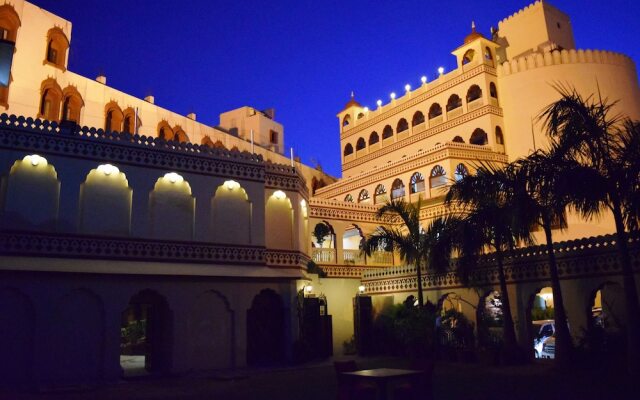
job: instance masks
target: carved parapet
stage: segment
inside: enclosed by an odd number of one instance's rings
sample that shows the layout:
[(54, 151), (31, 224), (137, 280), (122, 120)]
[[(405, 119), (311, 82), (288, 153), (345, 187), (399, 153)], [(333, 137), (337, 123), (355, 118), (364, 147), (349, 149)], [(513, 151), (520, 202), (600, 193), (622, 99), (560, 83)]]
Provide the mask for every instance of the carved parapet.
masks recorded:
[(267, 266), (275, 268), (285, 268), (306, 269), (310, 258), (306, 255), (300, 252), (296, 251), (274, 250), (267, 249), (264, 254)]

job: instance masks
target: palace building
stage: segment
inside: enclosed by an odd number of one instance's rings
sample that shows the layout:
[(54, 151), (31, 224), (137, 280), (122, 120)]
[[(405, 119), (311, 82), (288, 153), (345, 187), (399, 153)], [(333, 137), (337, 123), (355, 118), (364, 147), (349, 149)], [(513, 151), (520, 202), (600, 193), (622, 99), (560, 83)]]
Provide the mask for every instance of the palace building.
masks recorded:
[[(15, 44), (8, 82), (0, 94), (0, 230), (0, 374), (3, 384), (45, 387), (92, 382), (112, 382), (133, 373), (180, 373), (286, 362), (294, 358), (294, 344), (300, 335), (298, 297), (304, 287), (324, 300), (324, 311), (332, 316), (331, 335), (333, 354), (342, 354), (342, 344), (354, 335), (352, 300), (362, 284), (377, 310), (416, 294), (415, 266), (403, 265), (397, 254), (381, 251), (366, 258), (360, 251), (361, 240), (381, 225), (397, 222), (375, 218), (377, 207), (389, 199), (424, 200), (420, 219), (425, 222), (446, 212), (442, 195), (451, 181), (473, 173), (479, 162), (506, 163), (545, 146), (545, 135), (537, 115), (559, 96), (553, 83), (569, 84), (585, 95), (596, 93), (617, 101), (614, 111), (640, 120), (640, 91), (634, 62), (623, 54), (576, 48), (569, 17), (545, 1), (538, 1), (504, 19), (487, 37), (473, 27), (452, 52), (458, 68), (395, 96), (369, 110), (352, 97), (338, 115), (343, 178), (337, 179), (284, 154), (284, 130), (272, 111), (245, 107), (221, 113), (218, 127), (199, 123), (194, 112), (184, 116), (158, 106), (153, 96), (138, 98), (108, 86), (106, 75), (91, 80), (66, 69), (71, 40), (71, 23), (24, 0), (13, 0), (0, 6), (0, 31), (7, 42)], [(571, 329), (576, 334), (587, 325), (594, 301), (619, 299), (621, 279), (609, 217), (588, 222), (569, 214), (569, 229), (555, 233)], [(550, 285), (544, 252), (532, 247), (512, 256), (507, 263), (519, 338), (525, 344), (530, 338), (529, 316), (535, 296)], [(485, 294), (462, 287), (456, 273), (424, 275), (424, 295), (436, 305), (457, 307), (474, 322), (487, 296), (499, 289), (490, 261), (486, 263)], [(312, 259), (328, 276), (322, 279), (306, 270)], [(312, 234), (318, 224), (326, 225), (330, 232), (321, 241)]]

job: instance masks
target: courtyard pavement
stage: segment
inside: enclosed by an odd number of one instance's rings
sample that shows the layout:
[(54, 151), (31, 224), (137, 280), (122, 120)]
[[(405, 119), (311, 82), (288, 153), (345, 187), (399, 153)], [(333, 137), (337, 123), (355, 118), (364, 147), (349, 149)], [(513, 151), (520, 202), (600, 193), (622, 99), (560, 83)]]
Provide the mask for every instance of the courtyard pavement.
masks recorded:
[[(238, 370), (232, 373), (192, 375), (179, 377), (135, 379), (123, 381), (117, 384), (95, 388), (79, 388), (64, 391), (40, 393), (16, 393), (0, 392), (0, 400), (104, 400), (119, 399), (164, 400), (199, 400), (210, 399), (233, 400), (256, 399), (296, 400), (335, 399), (337, 386), (332, 360), (323, 362), (285, 368)], [(539, 362), (533, 364), (513, 367), (489, 367), (476, 364), (448, 363), (437, 363), (434, 373), (434, 398), (446, 400), (468, 399), (481, 400), (512, 399), (561, 400), (574, 399), (637, 399), (640, 390), (621, 374), (608, 373), (582, 369), (559, 373), (549, 361)], [(400, 368), (408, 366), (407, 360), (395, 358), (375, 358), (371, 359), (357, 359), (359, 368), (395, 367)]]

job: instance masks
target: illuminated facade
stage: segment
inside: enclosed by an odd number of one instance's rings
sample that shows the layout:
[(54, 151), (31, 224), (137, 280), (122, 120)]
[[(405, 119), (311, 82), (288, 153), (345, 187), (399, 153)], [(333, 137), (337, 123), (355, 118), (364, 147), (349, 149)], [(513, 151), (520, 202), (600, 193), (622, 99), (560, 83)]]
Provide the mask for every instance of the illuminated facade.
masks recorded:
[[(473, 172), (477, 161), (506, 163), (545, 145), (545, 137), (536, 115), (559, 96), (549, 83), (567, 82), (586, 95), (599, 91), (606, 97), (619, 100), (615, 111), (640, 119), (640, 91), (633, 62), (625, 56), (607, 51), (576, 50), (568, 16), (540, 0), (500, 22), (490, 39), (473, 30), (453, 52), (458, 68), (393, 97), (389, 102), (368, 110), (352, 98), (338, 115), (343, 177), (337, 180), (286, 156), (283, 126), (275, 121), (273, 111), (244, 107), (221, 114), (218, 128), (201, 124), (193, 113), (183, 116), (157, 106), (152, 95), (141, 99), (109, 87), (105, 75), (90, 80), (67, 70), (72, 23), (22, 0), (0, 6), (0, 26), (5, 38), (16, 42), (10, 86), (0, 89), (0, 105), (8, 115), (0, 117), (0, 207), (2, 222), (0, 233), (0, 323), (11, 328), (0, 330), (0, 375), (14, 383), (44, 386), (97, 380), (114, 381), (123, 375), (123, 356), (144, 351), (147, 372), (160, 373), (226, 368), (289, 360), (298, 331), (295, 298), (304, 281), (312, 280), (315, 292), (326, 294), (333, 319), (334, 354), (340, 354), (342, 343), (353, 335), (352, 297), (362, 282), (377, 306), (402, 300), (416, 291), (415, 268), (402, 265), (396, 254), (382, 251), (365, 258), (359, 251), (360, 240), (386, 221), (375, 218), (377, 207), (389, 198), (425, 199), (420, 218), (425, 222), (446, 212), (441, 199), (450, 181)], [(560, 260), (565, 280), (572, 330), (586, 326), (585, 303), (604, 282), (619, 283), (610, 238), (591, 238), (579, 243), (599, 246), (588, 251), (565, 242)], [(542, 252), (530, 251), (508, 260), (515, 315), (526, 315), (531, 296), (548, 283)], [(425, 297), (437, 304), (450, 295), (468, 300), (459, 307), (474, 321), (476, 312), (467, 306), (485, 299), (461, 286), (455, 275), (425, 275)], [(606, 218), (588, 223), (570, 215), (568, 231), (555, 233), (560, 241), (610, 234), (614, 224)], [(147, 324), (145, 350), (135, 350), (134, 339), (123, 340), (144, 320)], [(311, 258), (330, 276), (321, 280), (305, 270)], [(320, 242), (312, 233), (317, 223), (326, 223), (332, 231)], [(525, 317), (519, 319), (519, 338), (527, 340)], [(485, 279), (487, 291), (496, 290), (495, 276)], [(538, 267), (534, 276), (525, 270), (533, 264)]]

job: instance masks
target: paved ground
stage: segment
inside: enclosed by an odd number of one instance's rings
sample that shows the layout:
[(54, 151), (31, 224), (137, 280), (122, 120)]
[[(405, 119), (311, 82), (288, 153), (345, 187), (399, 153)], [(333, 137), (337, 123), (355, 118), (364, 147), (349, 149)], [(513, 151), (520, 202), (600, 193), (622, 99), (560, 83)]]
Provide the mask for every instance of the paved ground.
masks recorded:
[[(262, 399), (293, 400), (335, 399), (337, 386), (331, 362), (325, 362), (293, 368), (239, 371), (233, 375), (209, 375), (178, 377), (159, 379), (143, 379), (124, 381), (115, 385), (78, 391), (68, 391), (52, 393), (23, 394), (0, 392), (0, 400), (97, 400), (120, 399), (163, 400), (193, 400), (216, 399), (227, 400)], [(595, 371), (573, 370), (559, 374), (549, 362), (539, 362), (535, 364), (515, 367), (489, 367), (473, 364), (442, 363), (437, 365), (434, 374), (434, 398), (439, 399), (471, 399), (478, 400), (517, 399), (554, 400), (583, 399), (640, 399), (640, 389), (638, 385), (632, 386), (628, 380), (617, 373), (607, 377)], [(365, 368), (386, 367), (404, 367), (408, 364), (403, 359), (365, 359), (359, 360), (359, 367)]]

